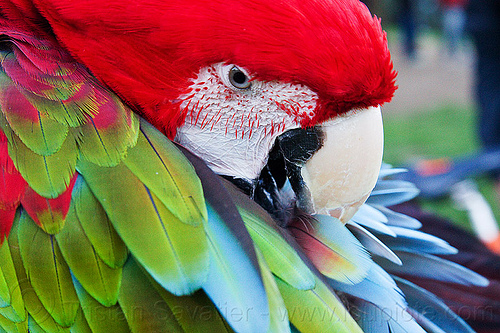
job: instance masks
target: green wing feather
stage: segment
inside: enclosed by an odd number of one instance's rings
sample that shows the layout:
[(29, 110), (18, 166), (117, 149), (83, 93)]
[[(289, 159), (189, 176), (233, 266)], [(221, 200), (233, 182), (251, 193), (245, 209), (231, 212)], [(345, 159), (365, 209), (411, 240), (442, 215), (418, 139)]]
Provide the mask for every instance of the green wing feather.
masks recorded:
[[(190, 293), (198, 289), (207, 277), (209, 259), (207, 242), (203, 226), (194, 226), (183, 223), (171, 213), (155, 195), (124, 165), (120, 164), (112, 168), (103, 168), (87, 162), (80, 162), (78, 168), (93, 192), (106, 211), (113, 225), (132, 253), (154, 278), (170, 291), (178, 295)], [(123, 200), (132, 194), (135, 200)]]
[[(88, 323), (83, 313), (83, 310), (80, 308), (78, 311), (75, 321), (73, 325), (70, 329), (70, 333), (93, 333), (93, 332)], [(110, 332), (109, 329), (108, 332)]]
[(128, 154), (124, 161), (127, 166), (162, 202), (180, 221), (195, 226), (201, 225), (207, 218), (207, 212), (204, 202), (202, 187), (194, 169), (175, 145), (156, 129), (143, 120), (141, 124), (141, 134), (135, 147), (129, 150)]
[(23, 322), (18, 323), (11, 320), (1, 315), (0, 316), (0, 332), (11, 333), (23, 333), (28, 331), (28, 319), (27, 319)]
[[(13, 260), (11, 254), (10, 248), (8, 240), (4, 240), (4, 242), (1, 246), (0, 251), (0, 267), (1, 271), (2, 279), (5, 283), (4, 287), (8, 288), (6, 289), (7, 295), (1, 298), (7, 303), (1, 308), (5, 308), (8, 306), (16, 310), (12, 313), (24, 313), (24, 305), (20, 288), (19, 289), (17, 277)], [(24, 321), (25, 317), (24, 316), (18, 319)]]
[(9, 267), (6, 267), (8, 263), (7, 260), (10, 259), (11, 261), (10, 254), (10, 250), (7, 254), (6, 251), (8, 251), (8, 246), (7, 241), (3, 241), (5, 242), (1, 245), (0, 252), (0, 307), (3, 308), (8, 306), (11, 304), (11, 300), (10, 289), (5, 276)]
[[(83, 314), (88, 325), (93, 333), (125, 333), (130, 332), (130, 328), (121, 308), (118, 304), (108, 307), (104, 306), (87, 293), (80, 283), (75, 280), (74, 283)], [(78, 314), (75, 323), (79, 323)]]
[(78, 177), (75, 184), (72, 201), (75, 206), (76, 217), (98, 256), (111, 268), (119, 268), (123, 266), (128, 256), (128, 251), (126, 246), (112, 225), (106, 213), (89, 188), (87, 184), (82, 177)]
[(25, 145), (38, 154), (47, 156), (52, 154), (60, 149), (68, 134), (69, 130), (67, 125), (59, 122), (50, 118), (46, 114), (39, 111), (30, 104), (14, 86), (13, 88), (14, 83), (10, 80), (4, 72), (0, 72), (0, 105), (2, 109), (8, 109), (10, 112), (4, 112), (5, 117), (9, 126), (21, 140)]
[(92, 245), (85, 234), (76, 214), (74, 205), (72, 205), (67, 216), (65, 226), (55, 237), (65, 260), (74, 276), (84, 287), (89, 294), (105, 306), (109, 306), (114, 305), (117, 301), (122, 276), (121, 268), (112, 268), (105, 264), (96, 253)]
[(77, 141), (82, 158), (95, 164), (102, 166), (114, 166), (121, 162), (127, 153), (128, 148), (135, 146), (139, 132), (139, 118), (127, 107), (120, 102), (116, 96), (111, 95), (106, 97), (98, 109), (99, 113), (95, 114), (88, 122), (77, 128), (73, 129), (73, 133)]
[(34, 289), (43, 306), (60, 326), (67, 327), (71, 326), (75, 319), (79, 304), (75, 290), (72, 282), (70, 270), (65, 261), (53, 236), (47, 234), (40, 229), (24, 211), (21, 215), (19, 223), (19, 243), (20, 251), (28, 280)]
[(224, 320), (213, 303), (204, 292), (200, 290), (189, 296), (176, 296), (166, 290), (149, 276), (150, 281), (164, 301), (172, 311), (173, 314), (184, 331), (191, 333), (218, 332), (222, 333), (227, 332), (233, 332)]
[(6, 244), (8, 244), (11, 257), (16, 273), (16, 277), (17, 281), (14, 281), (16, 287), (13, 291), (12, 296), (13, 296), (11, 305), (0, 309), (0, 314), (5, 317), (14, 322), (27, 322), (27, 316), (25, 307), (26, 303), (23, 294), (23, 287), (28, 282), (19, 251), (19, 246), (17, 234), (17, 230), (19, 223), (20, 214), (18, 212), (15, 217), (12, 229)]
[[(64, 332), (66, 329), (57, 323), (43, 305), (30, 282), (23, 264), (18, 238), (21, 219), (17, 216), (8, 239), (9, 241), (11, 254), (15, 267), (18, 280), (18, 286), (22, 294), (25, 308), (22, 313), (25, 319), (23, 321), (27, 326), (30, 322), (34, 321), (47, 332)], [(19, 332), (28, 332), (27, 328)], [(26, 314), (26, 310), (29, 314), (29, 320)]]
[(134, 259), (131, 256), (124, 267), (122, 285), (119, 296), (119, 303), (128, 322), (130, 327), (133, 332), (149, 332), (168, 333), (183, 332), (171, 310), (166, 303), (153, 286)]
[(316, 332), (321, 333), (326, 332), (349, 333), (362, 332), (362, 331), (339, 299), (322, 281), (317, 280), (315, 288), (310, 290), (300, 290), (295, 288), (278, 278), (276, 278), (277, 284), (288, 310), (288, 316), (291, 323), (301, 332), (305, 332), (312, 333)]
[(53, 198), (57, 197), (66, 190), (75, 171), (78, 154), (75, 141), (68, 137), (59, 151), (49, 156), (38, 155), (28, 148), (17, 136), (6, 133), (9, 140), (8, 149), (14, 164), (23, 177), (34, 190), (41, 195), (48, 198)]
[(268, 299), (269, 309), (269, 328), (268, 332), (277, 333), (281, 332), (286, 333), (290, 333), (290, 325), (288, 320), (286, 307), (274, 277), (267, 264), (260, 250), (256, 251), (259, 262), (262, 278)]

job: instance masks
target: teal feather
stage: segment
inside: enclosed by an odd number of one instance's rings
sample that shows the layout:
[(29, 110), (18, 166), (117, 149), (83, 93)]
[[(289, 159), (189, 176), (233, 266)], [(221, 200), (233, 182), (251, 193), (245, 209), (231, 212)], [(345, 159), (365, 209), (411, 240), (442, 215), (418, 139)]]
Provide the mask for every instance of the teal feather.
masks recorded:
[(356, 311), (359, 315), (358, 322), (365, 333), (425, 333), (425, 331), (420, 327), (409, 313), (403, 309), (389, 308), (382, 309), (377, 307), (370, 303), (365, 302), (354, 304)]
[(346, 224), (346, 226), (351, 232), (369, 252), (373, 254), (387, 259), (398, 265), (401, 265), (401, 261), (396, 254), (369, 231), (363, 227), (354, 222), (351, 221)]
[(420, 191), (416, 187), (416, 186), (409, 182), (397, 180), (379, 180), (372, 191), (370, 196), (365, 203), (386, 206), (390, 206), (394, 205), (410, 200), (414, 198), (418, 195)]
[(418, 229), (422, 227), (422, 224), (416, 219), (407, 215), (395, 212), (383, 206), (379, 205), (372, 205), (373, 208), (375, 208), (384, 214), (387, 218), (387, 224), (389, 225), (403, 227), (410, 229)]
[(203, 284), (203, 288), (230, 325), (238, 332), (267, 332), (269, 327), (269, 318), (264, 316), (270, 312), (266, 292), (259, 272), (248, 258), (240, 242), (221, 219), (221, 217), (208, 205), (208, 225), (206, 230), (209, 244), (211, 262), (207, 281)]
[(379, 235), (379, 239), (393, 250), (397, 250), (410, 252), (439, 254), (443, 255), (450, 254), (455, 254), (459, 251), (450, 245), (445, 241), (437, 237), (415, 230), (405, 228), (390, 226), (397, 236), (395, 237), (388, 237), (384, 235)]
[(394, 281), (381, 267), (376, 264), (373, 264), (368, 272), (367, 277), (362, 281), (356, 284), (349, 284), (329, 279), (328, 282), (334, 289), (373, 304), (382, 309), (387, 309), (398, 308), (403, 309), (407, 306), (403, 294)]

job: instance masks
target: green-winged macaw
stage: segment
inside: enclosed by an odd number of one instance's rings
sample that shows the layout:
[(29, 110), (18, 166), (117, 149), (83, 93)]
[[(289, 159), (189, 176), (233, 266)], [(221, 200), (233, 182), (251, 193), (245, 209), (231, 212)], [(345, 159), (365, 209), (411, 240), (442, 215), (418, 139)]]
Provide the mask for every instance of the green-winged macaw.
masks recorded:
[(381, 167), (383, 139), (380, 105), (390, 100), (395, 90), (395, 73), (380, 22), (357, 0), (192, 0), (188, 1), (128, 0), (0, 0), (0, 238), (0, 332), (329, 332), (423, 332), (422, 328), (467, 333), (469, 328), (428, 292), (397, 276), (408, 274), (479, 285), (488, 283), (479, 275), (434, 256), (455, 251), (446, 242), (417, 231), (418, 222), (384, 207), (416, 195), (411, 184), (383, 179), (400, 170)]

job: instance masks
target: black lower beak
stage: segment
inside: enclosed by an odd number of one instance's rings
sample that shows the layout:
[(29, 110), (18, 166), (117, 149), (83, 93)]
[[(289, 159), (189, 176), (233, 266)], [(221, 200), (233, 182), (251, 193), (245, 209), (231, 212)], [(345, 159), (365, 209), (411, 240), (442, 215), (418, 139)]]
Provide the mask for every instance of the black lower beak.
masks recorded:
[(267, 163), (258, 178), (251, 182), (230, 177), (226, 177), (253, 199), (274, 217), (282, 226), (286, 226), (292, 219), (297, 208), (308, 213), (312, 206), (311, 195), (302, 177), (301, 168), (323, 144), (323, 133), (315, 127), (303, 129), (292, 129), (279, 136), (269, 154)]

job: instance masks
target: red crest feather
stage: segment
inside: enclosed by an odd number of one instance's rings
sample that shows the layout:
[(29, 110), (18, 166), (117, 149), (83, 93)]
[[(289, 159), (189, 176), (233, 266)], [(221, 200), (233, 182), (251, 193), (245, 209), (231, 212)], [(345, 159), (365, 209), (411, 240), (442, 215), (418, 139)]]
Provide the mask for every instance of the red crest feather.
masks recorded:
[(394, 83), (396, 74), (392, 65), (385, 35), (377, 18), (372, 17), (365, 5), (356, 0), (271, 1), (267, 0), (211, 0), (171, 1), (149, 0), (142, 1), (106, 0), (67, 1), (63, 0), (36, 0), (36, 5), (47, 19), (60, 42), (64, 45), (99, 78), (157, 126), (171, 135), (183, 120), (176, 98), (185, 91), (200, 68), (217, 62), (234, 63), (245, 68), (257, 78), (264, 80), (279, 80), (307, 85), (319, 95), (323, 106), (311, 125), (353, 108), (381, 104), (390, 100), (396, 88)]

